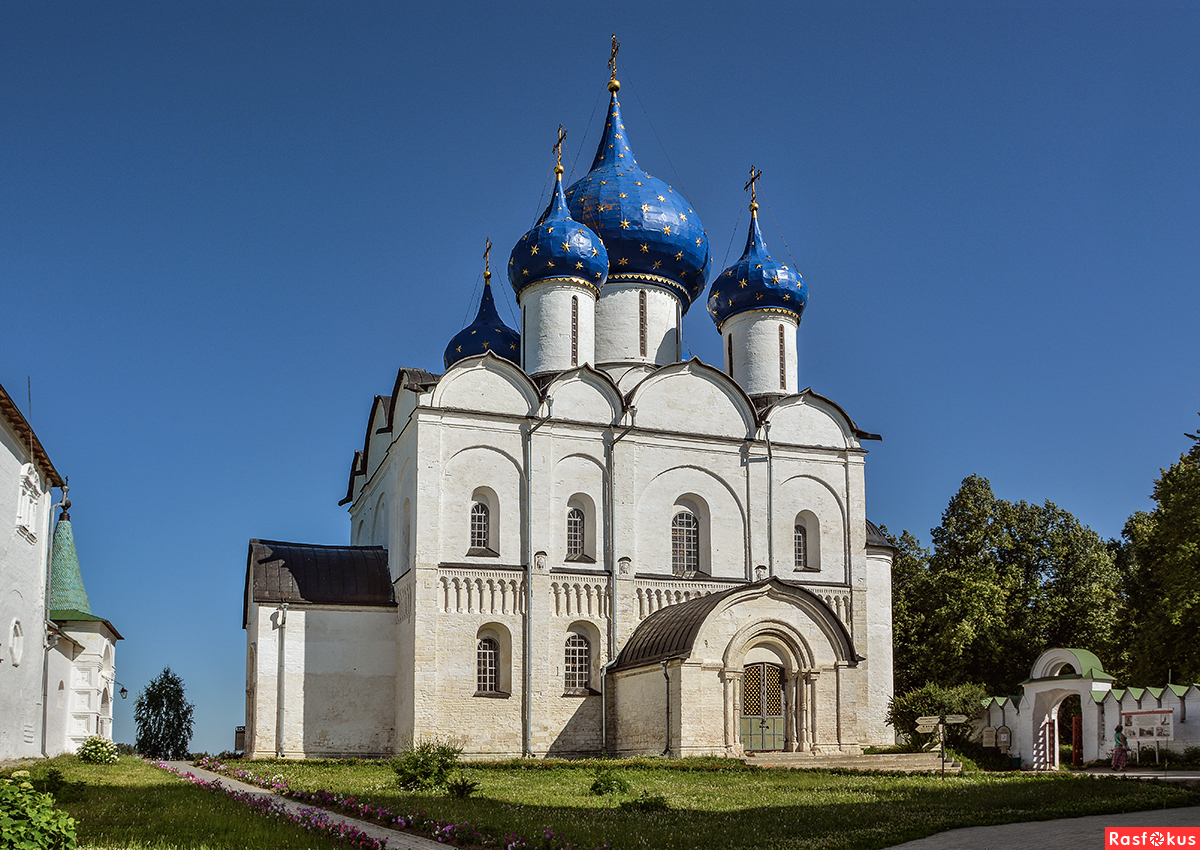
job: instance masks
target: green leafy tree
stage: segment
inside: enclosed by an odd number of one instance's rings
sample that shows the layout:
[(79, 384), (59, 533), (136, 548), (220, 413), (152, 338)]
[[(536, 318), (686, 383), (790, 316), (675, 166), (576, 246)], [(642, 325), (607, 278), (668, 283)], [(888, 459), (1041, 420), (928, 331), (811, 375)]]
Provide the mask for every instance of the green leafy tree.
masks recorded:
[(1127, 522), (1120, 541), (1112, 544), (1125, 580), (1124, 599), (1127, 633), (1125, 665), (1129, 682), (1144, 685), (1164, 683), (1170, 678), (1179, 683), (1200, 682), (1200, 643), (1195, 639), (1200, 632), (1200, 434), (1186, 434), (1194, 443), (1169, 469), (1161, 470), (1152, 494), (1157, 505), (1153, 511), (1135, 513)]
[(173, 759), (185, 759), (189, 752), (189, 743), (192, 735), (194, 706), (185, 699), (183, 682), (168, 666), (140, 692), (135, 701), (134, 714), (137, 731), (135, 746), (138, 752), (150, 758)]
[(929, 682), (943, 687), (982, 681), (993, 693), (1009, 694), (1026, 678), (1037, 655), (1050, 646), (1084, 647), (1104, 657), (1112, 647), (1120, 579), (1108, 547), (1097, 534), (1054, 504), (1013, 503), (996, 498), (987, 479), (974, 474), (965, 479), (943, 514), (941, 524), (932, 530), (933, 552), (928, 555), (906, 531), (896, 543), (898, 550), (893, 577), (893, 606), (896, 641), (896, 689), (899, 694)]

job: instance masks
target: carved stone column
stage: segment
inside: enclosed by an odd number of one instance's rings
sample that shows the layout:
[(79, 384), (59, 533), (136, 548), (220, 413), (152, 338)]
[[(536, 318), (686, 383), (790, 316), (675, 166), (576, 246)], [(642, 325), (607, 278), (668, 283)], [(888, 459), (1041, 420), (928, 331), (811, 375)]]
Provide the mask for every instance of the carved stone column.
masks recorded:
[(784, 671), (783, 692), (785, 723), (785, 737), (784, 752), (793, 752), (797, 751), (796, 683), (798, 679), (798, 675), (790, 671)]
[(810, 751), (819, 752), (819, 743), (817, 717), (817, 692), (816, 688), (819, 671), (812, 671), (806, 675), (808, 685), (809, 697), (808, 703), (809, 709), (808, 726), (810, 746)]

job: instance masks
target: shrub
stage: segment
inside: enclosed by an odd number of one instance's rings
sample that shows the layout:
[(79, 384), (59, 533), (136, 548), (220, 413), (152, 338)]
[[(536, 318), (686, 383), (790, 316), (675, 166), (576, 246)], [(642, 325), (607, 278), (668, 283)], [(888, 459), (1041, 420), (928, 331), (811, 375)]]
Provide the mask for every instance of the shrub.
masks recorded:
[(626, 779), (614, 773), (610, 768), (601, 766), (596, 768), (595, 777), (589, 789), (592, 795), (601, 796), (620, 793), (629, 793), (630, 785)]
[(74, 819), (53, 807), (53, 799), (49, 794), (38, 792), (27, 779), (0, 779), (0, 846), (17, 850), (73, 850), (77, 845)]
[(82, 761), (92, 764), (112, 764), (118, 761), (119, 752), (116, 744), (98, 735), (92, 735), (83, 743), (77, 753), (78, 758)]
[[(921, 687), (896, 695), (889, 701), (886, 722), (907, 736), (909, 740), (922, 747), (934, 742), (936, 733), (922, 734), (916, 731), (918, 717), (946, 714), (962, 714), (973, 720), (981, 713), (981, 701), (986, 695), (986, 687), (978, 684), (965, 684), (947, 688), (928, 682)], [(969, 723), (946, 726), (947, 746), (957, 746), (965, 744), (970, 740), (973, 726)]]
[(446, 786), (448, 793), (453, 797), (460, 799), (467, 799), (479, 789), (480, 783), (464, 773), (458, 773), (446, 782)]
[(391, 762), (400, 788), (407, 790), (429, 790), (445, 786), (457, 765), (462, 747), (451, 740), (434, 737), (415, 742), (409, 742), (400, 755)]
[(661, 794), (650, 794), (647, 790), (642, 790), (637, 798), (620, 802), (619, 806), (622, 810), (647, 813), (667, 811), (670, 807), (666, 797)]

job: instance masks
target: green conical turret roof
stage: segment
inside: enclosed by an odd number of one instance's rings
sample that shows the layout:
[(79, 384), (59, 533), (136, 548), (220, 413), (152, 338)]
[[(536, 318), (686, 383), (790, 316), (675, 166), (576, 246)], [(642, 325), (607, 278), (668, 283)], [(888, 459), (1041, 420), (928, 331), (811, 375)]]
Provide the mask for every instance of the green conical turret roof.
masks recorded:
[[(73, 611), (91, 615), (90, 603), (83, 582), (72, 530), (69, 513), (64, 509), (55, 526), (52, 543), (50, 596), (48, 608), (52, 611)], [(70, 507), (68, 501), (64, 508)]]

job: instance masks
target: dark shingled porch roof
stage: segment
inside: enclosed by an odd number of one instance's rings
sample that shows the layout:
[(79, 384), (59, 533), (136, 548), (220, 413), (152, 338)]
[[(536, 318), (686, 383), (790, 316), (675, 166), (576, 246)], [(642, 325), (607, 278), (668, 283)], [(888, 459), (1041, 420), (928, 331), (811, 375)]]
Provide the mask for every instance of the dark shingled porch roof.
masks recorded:
[(243, 627), (247, 626), (250, 600), (259, 603), (319, 604), (396, 607), (386, 550), (383, 546), (329, 546), (251, 539), (249, 545), (243, 618)]

